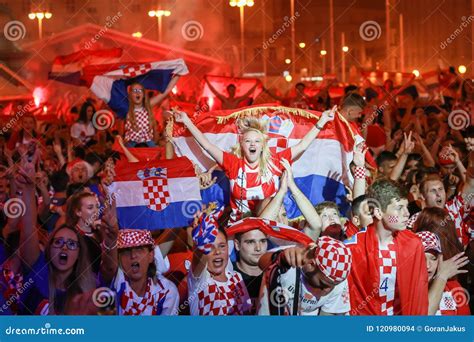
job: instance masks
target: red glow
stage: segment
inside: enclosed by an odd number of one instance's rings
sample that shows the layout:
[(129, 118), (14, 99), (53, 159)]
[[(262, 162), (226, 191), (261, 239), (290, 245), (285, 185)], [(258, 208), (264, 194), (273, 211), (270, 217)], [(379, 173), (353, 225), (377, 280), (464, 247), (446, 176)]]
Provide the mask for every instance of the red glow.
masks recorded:
[(36, 108), (39, 108), (40, 104), (46, 102), (46, 91), (44, 88), (40, 87), (36, 87), (33, 91), (33, 95), (34, 101)]

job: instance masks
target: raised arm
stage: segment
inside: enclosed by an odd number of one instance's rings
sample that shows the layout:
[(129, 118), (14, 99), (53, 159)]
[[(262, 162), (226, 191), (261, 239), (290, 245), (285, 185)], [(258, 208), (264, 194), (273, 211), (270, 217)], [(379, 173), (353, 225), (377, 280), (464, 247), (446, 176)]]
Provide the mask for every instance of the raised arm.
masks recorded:
[(354, 182), (353, 186), (352, 193), (353, 198), (356, 198), (366, 193), (366, 179), (365, 175), (366, 171), (365, 164), (365, 154), (367, 149), (365, 148), (363, 143), (359, 143), (356, 147), (354, 151), (354, 155), (353, 162), (355, 166)]
[(212, 85), (207, 78), (206, 76), (204, 79), (209, 88), (214, 95), (222, 102), (226, 102), (227, 100), (227, 98), (216, 90)]
[(105, 196), (106, 197), (104, 213), (102, 218), (102, 222), (100, 226), (100, 233), (102, 241), (101, 244), (102, 249), (100, 270), (103, 280), (107, 283), (111, 282), (116, 274), (118, 269), (118, 257), (117, 242), (119, 229), (116, 214), (116, 200), (115, 195), (109, 196), (106, 190), (104, 186)]
[(280, 187), (278, 191), (274, 197), (270, 201), (266, 206), (259, 216), (261, 218), (278, 221), (278, 217), (283, 204), (284, 197), (288, 190), (287, 172), (284, 171), (280, 179)]
[(412, 133), (411, 130), (408, 136), (404, 132), (404, 141), (400, 149), (398, 154), (399, 156), (397, 162), (390, 175), (390, 179), (394, 181), (398, 181), (402, 174), (406, 164), (408, 156), (413, 151), (414, 147), (414, 143), (411, 138), (412, 138)]
[(438, 309), (447, 281), (458, 274), (467, 273), (467, 270), (461, 270), (460, 268), (464, 267), (469, 261), (467, 256), (463, 256), (464, 252), (458, 254), (447, 260), (443, 260), (442, 254), (439, 256), (438, 263), (437, 273), (429, 288), (429, 300), (428, 315), (435, 315)]
[(218, 164), (223, 164), (223, 151), (209, 141), (205, 135), (199, 130), (189, 118), (185, 112), (174, 112), (175, 121), (183, 123), (193, 136), (194, 138), (204, 150), (206, 150), (211, 156)]
[(32, 267), (38, 259), (40, 252), (38, 230), (36, 225), (37, 217), (37, 209), (35, 193), (35, 185), (31, 182), (24, 184), (18, 184), (18, 191), (17, 193), (20, 204), (23, 203), (25, 212), (21, 219), (20, 241), (20, 245), (19, 249), (23, 264), (28, 267)]
[(124, 144), (123, 141), (122, 137), (119, 135), (117, 135), (116, 138), (118, 143), (122, 149), (128, 161), (134, 163), (139, 161), (129, 150)]
[(174, 75), (171, 80), (166, 89), (164, 92), (156, 95), (150, 99), (150, 105), (153, 107), (160, 104), (168, 95), (177, 83), (180, 77), (179, 75)]
[(337, 106), (335, 106), (330, 110), (328, 110), (322, 113), (317, 123), (305, 136), (297, 145), (291, 147), (292, 157), (293, 160), (300, 156), (309, 146), (316, 138), (320, 132), (328, 122), (333, 121), (337, 110)]
[(292, 172), (291, 166), (288, 161), (284, 159), (282, 163), (286, 170), (287, 175), (288, 187), (291, 192), (294, 199), (298, 207), (302, 213), (308, 225), (304, 228), (304, 233), (310, 237), (315, 241), (320, 235), (322, 231), (322, 223), (319, 215), (316, 211), (312, 203), (298, 187), (295, 182)]

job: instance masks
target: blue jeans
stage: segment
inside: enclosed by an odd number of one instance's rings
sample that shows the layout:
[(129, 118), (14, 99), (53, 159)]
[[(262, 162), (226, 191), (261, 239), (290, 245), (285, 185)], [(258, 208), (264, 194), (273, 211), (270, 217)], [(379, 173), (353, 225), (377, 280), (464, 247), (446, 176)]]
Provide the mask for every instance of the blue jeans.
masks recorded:
[(156, 147), (156, 145), (154, 141), (149, 141), (141, 143), (138, 143), (134, 141), (130, 141), (126, 143), (126, 147), (132, 147), (130, 148), (136, 147), (137, 144), (146, 144), (148, 148), (149, 147)]

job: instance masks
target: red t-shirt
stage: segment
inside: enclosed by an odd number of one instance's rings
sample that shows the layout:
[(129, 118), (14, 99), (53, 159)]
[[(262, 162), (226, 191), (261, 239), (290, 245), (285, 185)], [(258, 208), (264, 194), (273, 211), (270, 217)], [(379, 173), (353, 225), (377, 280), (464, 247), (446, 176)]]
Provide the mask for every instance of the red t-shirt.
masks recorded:
[(269, 174), (258, 177), (259, 171), (259, 166), (253, 168), (248, 165), (244, 158), (239, 158), (233, 154), (224, 152), (222, 167), (230, 182), (231, 195), (230, 202), (232, 210), (231, 217), (231, 223), (240, 219), (243, 213), (255, 210), (257, 203), (266, 198), (273, 197), (279, 188), (279, 179), (284, 168), (280, 161), (285, 158), (291, 163), (292, 158), (291, 153), (291, 147), (270, 156), (275, 168), (270, 168)]

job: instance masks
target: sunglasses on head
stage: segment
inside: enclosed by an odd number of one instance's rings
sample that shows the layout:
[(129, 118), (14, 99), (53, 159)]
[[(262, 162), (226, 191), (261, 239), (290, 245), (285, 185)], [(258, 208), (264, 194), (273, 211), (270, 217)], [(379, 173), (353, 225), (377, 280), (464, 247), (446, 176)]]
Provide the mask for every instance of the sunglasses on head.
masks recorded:
[(53, 241), (52, 246), (56, 248), (62, 248), (66, 243), (67, 249), (71, 250), (75, 250), (79, 248), (79, 242), (74, 240), (70, 239), (65, 240), (64, 238), (55, 238)]

